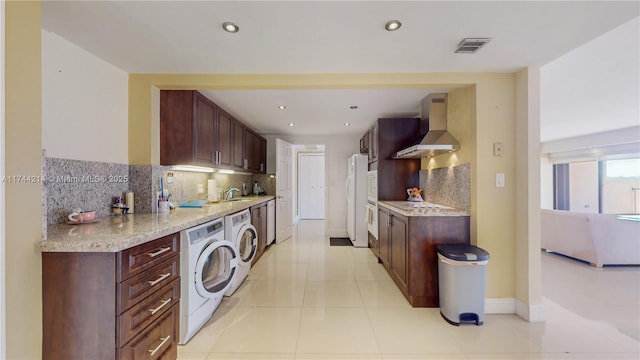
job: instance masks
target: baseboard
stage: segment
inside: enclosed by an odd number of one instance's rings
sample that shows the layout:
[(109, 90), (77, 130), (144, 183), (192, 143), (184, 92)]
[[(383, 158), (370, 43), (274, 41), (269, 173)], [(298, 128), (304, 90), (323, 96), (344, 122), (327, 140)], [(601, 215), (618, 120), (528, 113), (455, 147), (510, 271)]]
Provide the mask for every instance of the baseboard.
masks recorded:
[(545, 322), (544, 310), (544, 306), (542, 304), (534, 305), (528, 305), (518, 299), (516, 302), (516, 314), (525, 320), (529, 322)]
[(513, 298), (492, 298), (490, 299), (485, 299), (485, 314), (516, 314), (516, 300)]
[(514, 298), (494, 298), (485, 300), (485, 314), (515, 314), (529, 322), (544, 322), (544, 308), (543, 304), (530, 306)]

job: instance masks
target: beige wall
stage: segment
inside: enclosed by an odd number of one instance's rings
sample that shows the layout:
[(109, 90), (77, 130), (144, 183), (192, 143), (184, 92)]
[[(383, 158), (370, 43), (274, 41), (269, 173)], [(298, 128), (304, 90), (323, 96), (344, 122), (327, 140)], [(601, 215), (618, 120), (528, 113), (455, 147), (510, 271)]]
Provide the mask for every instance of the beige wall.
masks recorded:
[[(21, 2), (7, 1), (5, 5), (6, 14), (5, 83), (6, 96), (5, 101), (5, 130), (8, 135), (5, 139), (5, 171), (7, 176), (39, 176), (41, 172), (41, 55), (40, 2)], [(6, 208), (11, 210), (5, 214), (6, 231), (6, 309), (7, 343), (6, 356), (10, 359), (41, 359), (42, 309), (41, 257), (35, 245), (41, 238), (41, 186), (39, 182), (32, 183), (6, 183)]]
[[(487, 268), (487, 298), (515, 298), (515, 292), (515, 125), (515, 74), (476, 74), (473, 86), (450, 92), (449, 127), (452, 133), (461, 142), (461, 149), (455, 153), (442, 155), (429, 159), (423, 159), (422, 169), (428, 169), (467, 164), (471, 165), (471, 238), (472, 243), (488, 251), (492, 256)], [(501, 158), (493, 156), (493, 145), (496, 141), (504, 144), (504, 154)], [(495, 187), (495, 173), (504, 173), (506, 179), (504, 188)]]

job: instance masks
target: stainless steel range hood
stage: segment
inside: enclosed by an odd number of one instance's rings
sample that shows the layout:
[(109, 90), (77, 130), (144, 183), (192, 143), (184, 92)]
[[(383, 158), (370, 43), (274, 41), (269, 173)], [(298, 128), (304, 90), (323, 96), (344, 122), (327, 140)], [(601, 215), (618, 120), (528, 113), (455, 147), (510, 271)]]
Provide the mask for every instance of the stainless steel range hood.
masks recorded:
[(421, 130), (420, 135), (414, 143), (410, 146), (397, 152), (393, 157), (397, 159), (410, 158), (419, 158), (425, 156), (429, 157), (458, 150), (460, 147), (459, 143), (447, 130), (447, 93), (439, 93), (437, 94), (431, 94), (422, 100), (421, 107), (422, 111)]

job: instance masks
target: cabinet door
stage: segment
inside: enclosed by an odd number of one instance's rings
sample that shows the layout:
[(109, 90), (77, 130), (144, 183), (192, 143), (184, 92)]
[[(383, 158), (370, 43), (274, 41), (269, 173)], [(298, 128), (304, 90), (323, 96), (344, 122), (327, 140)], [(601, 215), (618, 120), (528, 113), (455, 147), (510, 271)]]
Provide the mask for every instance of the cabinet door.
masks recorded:
[(260, 229), (258, 229), (259, 237), (258, 245), (263, 253), (266, 248), (267, 244), (267, 207), (266, 203), (260, 204)]
[(217, 134), (218, 132), (217, 145), (217, 165), (224, 167), (231, 167), (232, 161), (232, 145), (233, 137), (232, 131), (233, 121), (232, 117), (221, 109), (218, 109)]
[(257, 150), (259, 145), (258, 142), (258, 138), (255, 133), (249, 130), (245, 132), (245, 169), (251, 171), (259, 171), (259, 166), (257, 158)]
[(235, 119), (233, 126), (234, 127), (233, 134), (233, 156), (232, 167), (238, 169), (244, 169), (245, 161), (246, 158), (245, 153), (245, 135), (246, 129), (244, 125), (240, 122)]
[(368, 157), (369, 163), (373, 162), (378, 161), (378, 127), (377, 122), (369, 132), (370, 136), (369, 140)]
[(370, 131), (367, 131), (364, 135), (360, 140), (360, 153), (363, 154), (368, 154), (369, 149), (370, 135)]
[(378, 215), (378, 224), (379, 228), (378, 231), (379, 257), (384, 267), (388, 269), (389, 265), (390, 243), (389, 244), (390, 220), (390, 215), (388, 211), (380, 207), (379, 206)]
[(160, 165), (167, 165), (191, 164), (193, 153), (193, 122), (194, 96), (192, 91), (161, 90), (160, 96)]
[(390, 273), (407, 289), (407, 261), (408, 239), (408, 225), (406, 217), (399, 216), (396, 214), (390, 214), (390, 257)]
[(266, 174), (266, 163), (267, 155), (266, 157), (267, 149), (267, 140), (261, 137), (258, 137), (258, 156), (259, 172), (265, 174)]
[(215, 121), (214, 114), (214, 108), (210, 102), (203, 96), (194, 91), (194, 128), (193, 132), (194, 142), (193, 148), (194, 156), (194, 162), (206, 166), (211, 166), (215, 165), (214, 140), (214, 125)]
[(261, 246), (261, 242), (265, 241), (264, 236), (261, 232), (262, 226), (262, 220), (261, 209), (259, 205), (251, 208), (250, 211), (251, 217), (251, 221), (252, 225), (256, 228), (258, 239), (258, 244), (256, 252), (256, 255), (252, 264), (255, 263), (262, 254), (265, 248)]

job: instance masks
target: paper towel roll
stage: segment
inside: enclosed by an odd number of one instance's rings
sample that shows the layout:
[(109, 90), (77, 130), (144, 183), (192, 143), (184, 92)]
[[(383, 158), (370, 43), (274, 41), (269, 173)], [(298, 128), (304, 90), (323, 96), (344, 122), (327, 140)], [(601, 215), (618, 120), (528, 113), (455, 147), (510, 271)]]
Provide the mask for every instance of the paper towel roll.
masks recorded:
[(128, 192), (126, 192), (125, 198), (125, 202), (129, 209), (128, 208), (128, 213), (134, 213), (134, 193), (130, 191)]
[(215, 179), (209, 179), (208, 182), (208, 200), (211, 201), (218, 201), (217, 183)]

